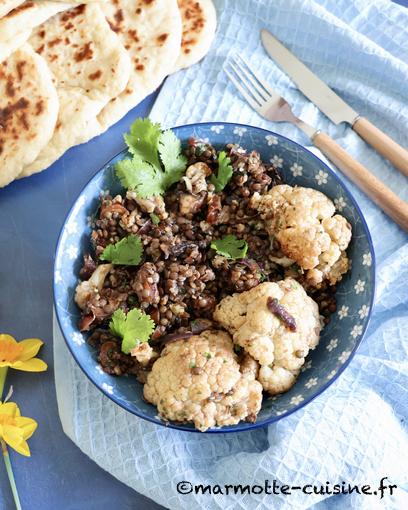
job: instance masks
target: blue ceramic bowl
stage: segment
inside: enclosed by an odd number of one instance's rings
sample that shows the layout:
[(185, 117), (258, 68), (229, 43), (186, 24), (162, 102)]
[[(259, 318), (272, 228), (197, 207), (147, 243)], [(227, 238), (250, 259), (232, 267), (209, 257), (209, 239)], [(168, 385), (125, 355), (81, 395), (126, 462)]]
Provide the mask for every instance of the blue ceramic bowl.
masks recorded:
[[(309, 151), (292, 141), (275, 133), (244, 125), (221, 123), (205, 123), (178, 127), (173, 130), (184, 143), (191, 137), (207, 139), (217, 147), (233, 142), (239, 143), (245, 148), (259, 151), (264, 161), (272, 160), (281, 170), (287, 184), (311, 187), (321, 191), (333, 200), (338, 211), (345, 216), (352, 225), (353, 235), (348, 252), (353, 266), (339, 286), (337, 294), (337, 311), (322, 332), (320, 343), (316, 350), (312, 351), (296, 384), (290, 391), (276, 398), (264, 398), (262, 408), (255, 424), (242, 422), (234, 426), (212, 429), (207, 432), (237, 432), (267, 425), (284, 417), (304, 406), (328, 387), (348, 365), (362, 339), (368, 323), (373, 303), (375, 278), (373, 246), (366, 223), (358, 206), (344, 185), (326, 165)], [(123, 408), (140, 417), (161, 425), (165, 424), (157, 415), (157, 409), (142, 399), (142, 385), (133, 377), (113, 377), (103, 372), (98, 364), (95, 350), (87, 344), (86, 337), (78, 329), (79, 311), (74, 302), (74, 294), (82, 259), (81, 254), (89, 249), (90, 222), (98, 207), (99, 196), (109, 190), (114, 194), (123, 191), (115, 175), (113, 164), (127, 155), (124, 151), (115, 157), (89, 181), (75, 202), (63, 226), (57, 245), (54, 276), (54, 291), (55, 307), (59, 324), (71, 353), (88, 378), (107, 396)], [(192, 425), (166, 424), (179, 430), (196, 431)]]

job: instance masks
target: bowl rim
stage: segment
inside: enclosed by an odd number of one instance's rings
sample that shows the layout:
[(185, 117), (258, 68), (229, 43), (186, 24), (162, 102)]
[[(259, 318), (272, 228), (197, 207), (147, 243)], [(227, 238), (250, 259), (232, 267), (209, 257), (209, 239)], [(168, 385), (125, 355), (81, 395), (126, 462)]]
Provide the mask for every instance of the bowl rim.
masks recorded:
[[(301, 409), (317, 398), (330, 386), (334, 383), (349, 365), (364, 338), (371, 319), (376, 292), (376, 261), (373, 241), (365, 218), (356, 200), (348, 187), (324, 161), (304, 146), (285, 136), (270, 130), (247, 124), (217, 121), (209, 121), (175, 126), (167, 129), (193, 128), (198, 126), (209, 127), (218, 125), (227, 126), (233, 126), (257, 130), (284, 140), (296, 146), (301, 150), (306, 152), (338, 182), (350, 200), (357, 212), (362, 224), (368, 243), (372, 260), (371, 268), (372, 290), (368, 315), (359, 340), (355, 344), (347, 360), (339, 367), (334, 376), (322, 385), (316, 392), (306, 399), (278, 416), (273, 416), (259, 423), (240, 422), (233, 428), (216, 427), (206, 430), (204, 433), (211, 434), (246, 432), (271, 425)], [(74, 350), (68, 341), (59, 314), (59, 308), (56, 303), (56, 280), (55, 276), (57, 259), (63, 233), (78, 200), (97, 175), (104, 171), (109, 164), (120, 155), (126, 153), (128, 149), (124, 148), (113, 156), (90, 177), (74, 200), (65, 217), (58, 236), (54, 253), (53, 288), (53, 298), (54, 312), (57, 319), (58, 325), (69, 351), (82, 371), (95, 387), (117, 405), (133, 415), (158, 425), (177, 430), (196, 433), (203, 433), (194, 427), (188, 427), (182, 424), (178, 424), (151, 417), (138, 410), (133, 409), (124, 402), (119, 401), (114, 394), (109, 394), (92, 376), (81, 364)]]

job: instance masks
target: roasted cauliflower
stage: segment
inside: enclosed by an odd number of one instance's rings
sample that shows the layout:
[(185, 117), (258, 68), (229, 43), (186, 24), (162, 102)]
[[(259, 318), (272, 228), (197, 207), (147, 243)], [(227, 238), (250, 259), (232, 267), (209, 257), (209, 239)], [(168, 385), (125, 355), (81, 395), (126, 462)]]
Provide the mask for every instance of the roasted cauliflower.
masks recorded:
[(85, 310), (91, 298), (100, 292), (103, 286), (105, 280), (108, 274), (114, 266), (111, 264), (101, 264), (96, 268), (91, 276), (88, 280), (83, 281), (77, 285), (75, 293), (75, 301), (81, 310)]
[(265, 390), (271, 393), (279, 393), (288, 389), (294, 384), (296, 376), (304, 362), (309, 350), (315, 348), (318, 343), (321, 327), (318, 306), (306, 293), (301, 285), (290, 278), (275, 283), (265, 282), (250, 290), (243, 293), (225, 297), (218, 305), (213, 315), (214, 319), (232, 335), (234, 343), (240, 346), (261, 365), (258, 378)]
[(189, 166), (186, 171), (186, 175), (182, 178), (185, 184), (188, 191), (194, 195), (197, 195), (203, 191), (207, 191), (207, 183), (206, 179), (212, 172), (208, 165), (202, 162), (198, 162), (194, 164)]
[(127, 199), (135, 201), (143, 213), (144, 212), (150, 214), (156, 214), (160, 220), (168, 219), (168, 213), (166, 210), (164, 201), (162, 196), (154, 196), (150, 198), (140, 198), (135, 191), (129, 190), (126, 195)]
[(130, 351), (130, 354), (135, 357), (138, 362), (143, 366), (147, 366), (154, 358), (158, 357), (157, 352), (150, 346), (148, 342), (141, 342), (135, 347)]
[(287, 391), (295, 384), (297, 375), (299, 374), (299, 370), (289, 370), (277, 365), (270, 366), (264, 366), (260, 367), (258, 378), (259, 382), (261, 383), (264, 390), (272, 395), (283, 393)]
[[(331, 200), (319, 191), (309, 188), (278, 185), (262, 196), (256, 193), (252, 197), (250, 205), (257, 210), (265, 221), (266, 229), (271, 237), (277, 240), (284, 255), (298, 264), (305, 272), (306, 279), (310, 285), (318, 286), (323, 280), (328, 280), (331, 285), (336, 283), (348, 269), (349, 265), (345, 251), (351, 239), (351, 226), (343, 216), (335, 213), (335, 207)], [(334, 267), (341, 258), (341, 263)]]
[(226, 332), (213, 330), (204, 332), (186, 339), (174, 341), (166, 345), (160, 356), (155, 362), (144, 387), (144, 399), (156, 405), (162, 418), (182, 422), (192, 422), (199, 430), (204, 431), (211, 427), (236, 424), (241, 420), (254, 421), (261, 407), (262, 397), (262, 386), (255, 378), (253, 371), (249, 370), (242, 372), (230, 337)]

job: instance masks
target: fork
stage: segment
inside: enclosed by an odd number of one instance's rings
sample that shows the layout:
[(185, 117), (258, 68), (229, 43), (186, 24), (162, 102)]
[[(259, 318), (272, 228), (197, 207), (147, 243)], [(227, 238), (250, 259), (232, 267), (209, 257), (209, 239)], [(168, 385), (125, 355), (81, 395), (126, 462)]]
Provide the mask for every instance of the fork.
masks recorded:
[(255, 73), (243, 56), (235, 55), (224, 64), (224, 70), (231, 81), (241, 93), (252, 108), (260, 115), (270, 121), (291, 123), (298, 127), (325, 156), (331, 161), (396, 223), (406, 231), (408, 231), (408, 204), (399, 197), (381, 181), (377, 178), (364, 166), (348, 154), (344, 149), (325, 133), (295, 116), (288, 102), (271, 87), (268, 83)]

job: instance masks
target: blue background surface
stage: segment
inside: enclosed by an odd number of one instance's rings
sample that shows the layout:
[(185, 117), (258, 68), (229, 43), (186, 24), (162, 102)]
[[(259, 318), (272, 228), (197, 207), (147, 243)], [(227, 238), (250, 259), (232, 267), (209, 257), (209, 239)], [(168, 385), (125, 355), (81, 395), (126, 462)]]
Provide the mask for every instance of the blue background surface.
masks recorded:
[[(101, 469), (78, 449), (63, 432), (58, 414), (52, 365), (52, 277), (55, 248), (59, 232), (69, 208), (87, 181), (115, 154), (124, 148), (123, 135), (134, 118), (148, 114), (156, 96), (154, 93), (105, 134), (84, 145), (71, 149), (51, 168), (41, 174), (16, 182), (0, 191), (0, 331), (12, 334), (17, 340), (35, 335), (45, 342), (40, 355), (49, 365), (48, 372), (35, 374), (9, 370), (5, 391), (11, 383), (14, 389), (13, 400), (19, 404), (22, 414), (36, 419), (40, 425), (30, 441), (31, 458), (25, 458), (12, 452), (10, 454), (23, 510), (101, 510), (113, 508), (118, 510), (139, 509), (150, 510), (162, 508), (121, 483)], [(12, 510), (14, 506), (4, 465), (0, 458), (0, 510)]]
[[(58, 415), (52, 366), (52, 277), (54, 250), (60, 228), (67, 212), (81, 189), (93, 174), (107, 161), (124, 147), (122, 136), (134, 118), (148, 114), (156, 96), (154, 93), (105, 134), (82, 146), (73, 148), (48, 171), (13, 184), (0, 191), (0, 330), (21, 339), (30, 336), (37, 336), (46, 341), (40, 356), (51, 365), (47, 373), (35, 374), (9, 371), (5, 390), (11, 383), (14, 387), (13, 400), (19, 403), (23, 414), (35, 418), (39, 423), (39, 428), (29, 442), (33, 457), (27, 458), (10, 453), (22, 504), (24, 510), (101, 510), (112, 508), (120, 510), (157, 509), (161, 507), (130, 489), (99, 468), (95, 463), (87, 458), (63, 433)], [(0, 460), (0, 508), (10, 510), (14, 507), (4, 466)], [(408, 7), (408, 0), (396, 0), (400, 4)]]

